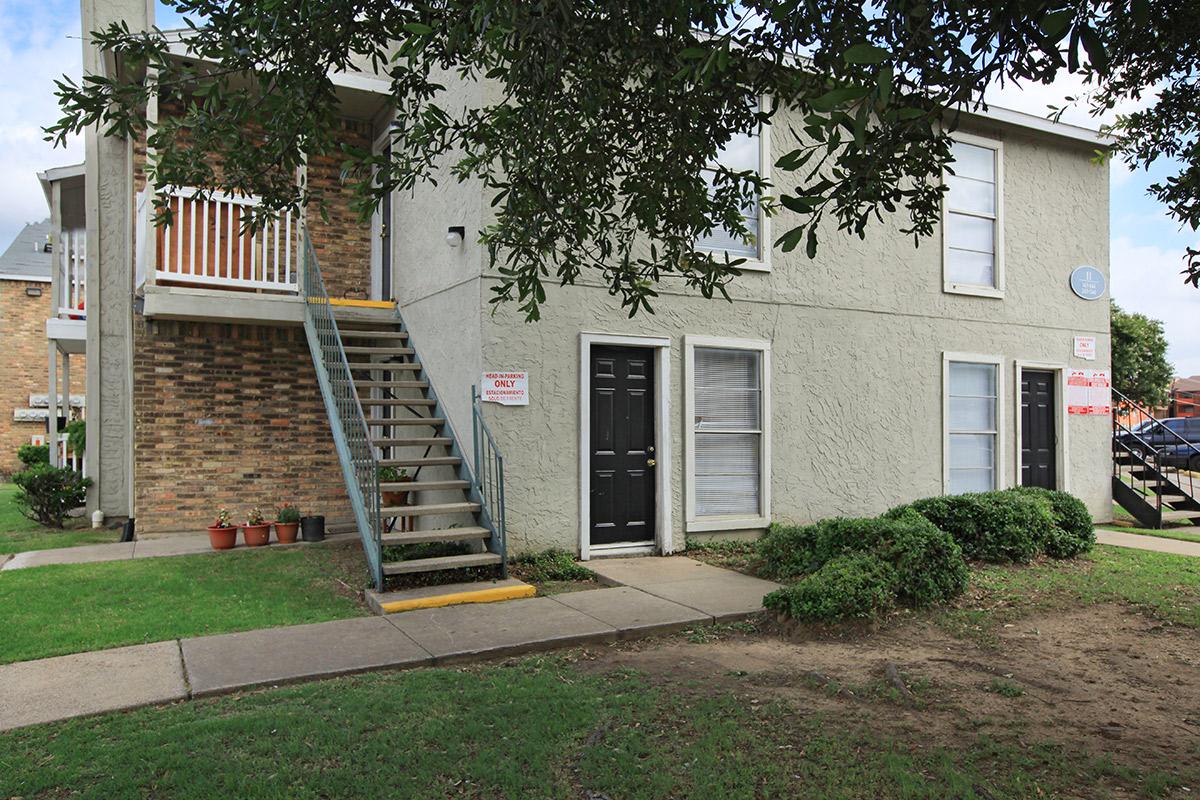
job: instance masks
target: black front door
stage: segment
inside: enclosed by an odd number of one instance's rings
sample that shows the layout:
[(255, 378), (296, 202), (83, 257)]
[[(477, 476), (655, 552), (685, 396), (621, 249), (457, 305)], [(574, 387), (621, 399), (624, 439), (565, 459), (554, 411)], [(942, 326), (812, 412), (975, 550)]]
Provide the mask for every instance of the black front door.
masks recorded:
[(1057, 489), (1056, 450), (1055, 384), (1053, 371), (1021, 370), (1021, 485)]
[(592, 346), (590, 363), (590, 544), (595, 545), (621, 543), (646, 543), (655, 540), (655, 394), (652, 350), (626, 347)]

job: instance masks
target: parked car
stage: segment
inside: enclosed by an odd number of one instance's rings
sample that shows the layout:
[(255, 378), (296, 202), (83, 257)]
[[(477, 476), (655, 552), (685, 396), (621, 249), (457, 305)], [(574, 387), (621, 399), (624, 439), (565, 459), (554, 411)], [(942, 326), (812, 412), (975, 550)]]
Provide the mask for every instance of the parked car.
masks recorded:
[(1161, 464), (1200, 471), (1200, 417), (1175, 417), (1155, 421), (1151, 420), (1140, 424), (1130, 433), (1121, 433), (1117, 440), (1139, 454), (1146, 454), (1153, 451), (1159, 452)]

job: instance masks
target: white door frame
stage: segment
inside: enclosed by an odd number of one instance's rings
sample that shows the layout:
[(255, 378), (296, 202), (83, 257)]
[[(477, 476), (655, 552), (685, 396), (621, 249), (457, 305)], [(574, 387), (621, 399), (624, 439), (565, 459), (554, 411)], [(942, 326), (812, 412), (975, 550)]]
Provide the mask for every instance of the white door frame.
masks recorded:
[(1014, 457), (1013, 486), (1021, 486), (1022, 432), (1021, 410), (1022, 406), (1021, 376), (1024, 369), (1055, 373), (1056, 410), (1055, 429), (1056, 488), (1061, 491), (1070, 492), (1070, 483), (1068, 455), (1068, 423), (1066, 389), (1066, 377), (1068, 368), (1066, 364), (1021, 360), (1015, 360), (1014, 365)]
[[(386, 300), (391, 298), (382, 297), (382, 213), (378, 204), (372, 213), (371, 222), (371, 238), (370, 291), (369, 300)], [(387, 143), (391, 133), (392, 114), (388, 114), (382, 121), (383, 132), (376, 136), (372, 143), (372, 154), (378, 154)], [(395, 204), (394, 199), (390, 206), (390, 218), (386, 222), (394, 236)], [(391, 261), (394, 281), (394, 257)], [(391, 293), (395, 295), (395, 288), (393, 284)]]
[[(673, 551), (671, 523), (671, 477), (673, 466), (671, 454), (670, 421), (670, 380), (671, 342), (669, 337), (643, 336), (582, 332), (580, 336), (579, 387), (580, 408), (579, 425), (579, 551), (581, 560), (587, 560), (594, 555), (613, 555), (657, 552), (667, 554)], [(590, 546), (590, 374), (591, 352), (593, 344), (653, 349), (656, 399), (655, 442), (657, 452), (656, 465), (656, 528), (654, 545), (620, 544)]]

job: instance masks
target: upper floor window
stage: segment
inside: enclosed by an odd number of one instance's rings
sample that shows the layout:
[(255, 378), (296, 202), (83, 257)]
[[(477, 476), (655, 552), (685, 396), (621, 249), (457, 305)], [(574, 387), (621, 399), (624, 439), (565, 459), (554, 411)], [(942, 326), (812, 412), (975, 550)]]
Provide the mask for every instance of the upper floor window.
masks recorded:
[(948, 190), (945, 200), (944, 221), (944, 282), (946, 291), (998, 296), (1003, 290), (1002, 182), (1002, 152), (1001, 143), (957, 133), (952, 149), (953, 160), (945, 177)]
[[(760, 204), (756, 197), (742, 211), (746, 227), (753, 240), (747, 241), (733, 235), (729, 231), (718, 229), (697, 239), (696, 249), (713, 253), (720, 257), (727, 253), (730, 259), (744, 258), (749, 260), (740, 268), (747, 269), (768, 269), (768, 255), (770, 247), (767, 221), (762, 213)], [(767, 178), (769, 163), (766, 155), (769, 151), (768, 128), (761, 126), (757, 131), (735, 134), (718, 155), (717, 164), (731, 171), (738, 172), (753, 171)], [(705, 170), (710, 189), (713, 183), (714, 170)]]

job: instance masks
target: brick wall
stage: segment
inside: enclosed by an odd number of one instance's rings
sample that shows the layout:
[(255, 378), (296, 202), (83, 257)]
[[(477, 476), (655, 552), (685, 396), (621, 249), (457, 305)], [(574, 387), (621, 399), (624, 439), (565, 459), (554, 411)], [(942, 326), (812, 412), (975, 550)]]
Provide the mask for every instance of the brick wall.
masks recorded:
[[(45, 324), (50, 308), (50, 283), (0, 280), (0, 341), (3, 345), (3, 355), (0, 359), (0, 478), (7, 479), (10, 473), (21, 468), (15, 452), (20, 445), (29, 443), (33, 435), (45, 433), (45, 420), (34, 422), (14, 421), (14, 408), (29, 408), (29, 394), (48, 394), (48, 369)], [(71, 359), (71, 393), (82, 394), (85, 390), (85, 361), (83, 355), (73, 355)], [(24, 290), (30, 287), (42, 288), (41, 297), (29, 297)], [(62, 359), (60, 355), (57, 368), (62, 369)]]
[(200, 531), (215, 515), (217, 507), (227, 506), (237, 519), (244, 519), (248, 509), (257, 504), (268, 515), (283, 501), (297, 504), (303, 513), (321, 513), (330, 518), (349, 518), (350, 512), (328, 422), (302, 328), (148, 320), (136, 316), (134, 351), (135, 475), (135, 512), (139, 533), (159, 533), (178, 530)]
[[(368, 299), (371, 286), (370, 274), (371, 256), (371, 227), (369, 222), (363, 222), (351, 207), (354, 196), (352, 188), (341, 180), (342, 155), (335, 153), (330, 155), (309, 157), (307, 168), (309, 186), (320, 193), (325, 207), (324, 216), (318, 208), (309, 208), (307, 221), (310, 237), (330, 296), (336, 298)], [(340, 141), (368, 151), (372, 145), (370, 124), (342, 120)]]

